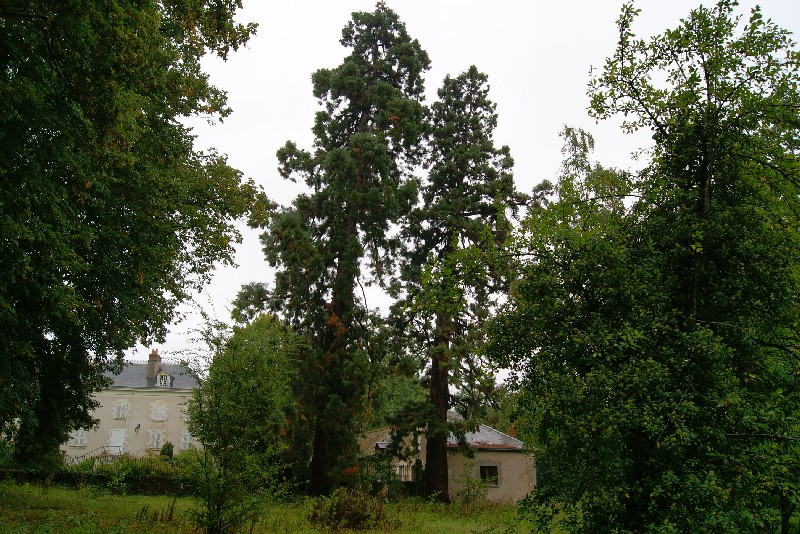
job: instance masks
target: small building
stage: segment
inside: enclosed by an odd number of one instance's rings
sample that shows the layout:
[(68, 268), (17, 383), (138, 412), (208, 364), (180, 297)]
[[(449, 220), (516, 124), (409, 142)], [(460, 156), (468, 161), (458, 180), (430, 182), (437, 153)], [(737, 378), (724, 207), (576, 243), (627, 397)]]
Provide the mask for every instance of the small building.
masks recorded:
[[(464, 475), (485, 481), (487, 485), (487, 499), (494, 501), (516, 502), (530, 493), (536, 485), (536, 472), (533, 451), (526, 449), (523, 442), (486, 425), (480, 424), (476, 430), (466, 434), (466, 442), (474, 452), (474, 457), (469, 458), (459, 446), (455, 437), (451, 434), (448, 440), (448, 474), (450, 495), (454, 498), (464, 489)], [(418, 452), (407, 459), (394, 458), (392, 462), (395, 473), (401, 481), (410, 482), (416, 481), (420, 467), (424, 471), (426, 454), (426, 441), (424, 432), (420, 432), (418, 444)], [(388, 448), (391, 438), (389, 426), (365, 434), (359, 443), (362, 455), (383, 454)], [(406, 438), (406, 445), (410, 444), (410, 438)]]
[(111, 382), (108, 388), (95, 394), (95, 399), (100, 403), (90, 415), (100, 423), (93, 429), (74, 429), (68, 441), (61, 446), (61, 450), (69, 460), (75, 461), (99, 455), (117, 455), (125, 453), (137, 456), (158, 454), (165, 442), (172, 442), (176, 453), (194, 447), (194, 439), (188, 430), (187, 404), (197, 383), (184, 367), (179, 364), (164, 362), (154, 348), (146, 362), (125, 362), (119, 374), (106, 373)]

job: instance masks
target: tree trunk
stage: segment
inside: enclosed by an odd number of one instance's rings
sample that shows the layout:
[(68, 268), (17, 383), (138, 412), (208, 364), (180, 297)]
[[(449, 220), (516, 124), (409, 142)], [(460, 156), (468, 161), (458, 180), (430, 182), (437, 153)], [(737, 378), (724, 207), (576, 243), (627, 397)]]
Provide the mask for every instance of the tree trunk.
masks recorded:
[(428, 426), (426, 448), (425, 485), (426, 494), (433, 497), (442, 502), (450, 502), (448, 472), (447, 442), (449, 433), (447, 421), (447, 414), (449, 407), (449, 348), (445, 340), (435, 346), (432, 359), (430, 389), (430, 401), (434, 407), (435, 413), (434, 420), (430, 422)]
[(782, 492), (780, 499), (780, 513), (781, 517), (780, 530), (780, 534), (789, 534), (791, 531), (791, 526), (790, 522), (794, 507), (785, 493)]
[(331, 452), (331, 431), (326, 425), (318, 421), (316, 424), (316, 430), (314, 434), (314, 444), (310, 467), (309, 482), (308, 493), (313, 496), (327, 495), (331, 489), (330, 478), (329, 474), (333, 466), (333, 460)]

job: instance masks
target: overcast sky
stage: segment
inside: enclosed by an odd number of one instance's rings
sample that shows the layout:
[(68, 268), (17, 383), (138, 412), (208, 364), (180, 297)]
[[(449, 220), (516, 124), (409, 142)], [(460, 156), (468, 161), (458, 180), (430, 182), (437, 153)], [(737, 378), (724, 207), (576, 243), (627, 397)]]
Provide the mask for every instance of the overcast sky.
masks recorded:
[[(617, 38), (615, 22), (622, 4), (621, 0), (569, 0), (553, 1), (493, 0), (388, 0), (387, 5), (397, 12), (409, 32), (429, 55), (432, 67), (426, 75), (427, 103), (432, 102), (445, 75), (458, 75), (473, 64), (487, 74), (500, 121), (495, 134), (496, 145), (508, 145), (515, 160), (515, 177), (519, 190), (528, 191), (541, 180), (555, 178), (561, 162), (561, 141), (558, 135), (564, 125), (580, 126), (596, 136), (595, 158), (608, 167), (634, 168), (630, 153), (648, 143), (648, 135), (622, 135), (616, 122), (596, 124), (587, 114), (586, 88), (591, 69), (601, 69), (607, 56), (613, 53)], [(213, 84), (227, 91), (233, 114), (222, 123), (209, 125), (203, 120), (192, 120), (198, 148), (213, 147), (229, 156), (229, 163), (264, 187), (270, 198), (286, 206), (302, 187), (283, 180), (277, 174), (276, 150), (291, 139), (303, 148), (312, 146), (311, 128), (318, 105), (311, 92), (310, 76), (316, 69), (336, 67), (348, 51), (339, 44), (342, 29), (353, 11), (373, 11), (374, 0), (246, 0), (238, 20), (258, 22), (260, 28), (247, 47), (231, 55), (227, 62), (210, 58), (205, 64)], [(263, 258), (257, 232), (245, 229), (243, 243), (237, 247), (237, 268), (219, 268), (212, 282), (195, 301), (221, 320), (229, 320), (229, 305), (242, 283), (271, 280), (271, 274)], [(636, 4), (642, 11), (633, 29), (639, 37), (646, 37), (674, 27), (700, 1), (678, 0), (639, 0)], [(800, 31), (800, 3), (796, 0), (764, 0), (761, 4), (765, 18), (770, 18), (797, 36)], [(156, 344), (162, 355), (175, 357), (188, 344), (186, 330), (197, 323), (197, 315), (191, 312), (182, 324), (173, 325), (165, 343)], [(145, 359), (148, 348), (140, 347), (127, 354), (132, 359)], [(756, 2), (741, 1), (741, 9), (747, 13)]]

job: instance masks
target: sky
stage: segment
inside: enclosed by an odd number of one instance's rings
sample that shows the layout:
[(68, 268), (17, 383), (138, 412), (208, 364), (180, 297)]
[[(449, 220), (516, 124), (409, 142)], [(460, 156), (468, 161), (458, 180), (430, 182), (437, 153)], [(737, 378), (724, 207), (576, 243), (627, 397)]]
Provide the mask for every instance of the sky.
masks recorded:
[[(499, 120), (495, 135), (496, 146), (508, 145), (515, 161), (515, 178), (518, 189), (526, 192), (544, 179), (556, 180), (561, 162), (561, 131), (565, 125), (584, 128), (595, 136), (595, 159), (608, 166), (634, 170), (644, 164), (631, 159), (632, 152), (649, 144), (647, 131), (631, 135), (620, 132), (618, 119), (597, 124), (588, 114), (587, 84), (592, 72), (598, 73), (615, 48), (621, 0), (492, 0), (387, 0), (387, 5), (399, 14), (412, 38), (416, 38), (429, 55), (432, 67), (426, 74), (426, 103), (432, 103), (445, 75), (457, 76), (473, 65), (488, 75), (492, 100), (496, 103)], [(311, 75), (316, 69), (336, 67), (349, 51), (340, 45), (341, 30), (355, 11), (372, 11), (375, 0), (246, 0), (237, 18), (241, 22), (258, 22), (259, 28), (247, 47), (232, 54), (227, 61), (207, 57), (203, 62), (213, 84), (227, 91), (232, 116), (210, 125), (207, 118), (190, 119), (197, 148), (204, 150), (212, 147), (228, 156), (229, 163), (259, 184), (274, 201), (286, 206), (304, 187), (279, 178), (275, 151), (291, 139), (304, 149), (312, 146), (311, 126), (319, 105), (312, 94)], [(244, 237), (235, 254), (236, 267), (218, 267), (211, 283), (193, 298), (196, 304), (221, 321), (230, 321), (230, 303), (244, 282), (272, 282), (272, 273), (263, 259), (258, 231), (240, 225)], [(700, 0), (637, 0), (635, 5), (642, 10), (634, 25), (634, 33), (645, 38), (675, 27)], [(153, 343), (165, 357), (180, 357), (200, 319), (193, 306), (183, 306), (181, 323), (171, 325), (165, 343)], [(800, 3), (795, 0), (762, 0), (761, 7), (764, 15), (796, 35), (800, 34)], [(129, 359), (145, 360), (150, 348), (140, 346), (126, 353)], [(757, 3), (742, 0), (738, 9), (746, 13)]]

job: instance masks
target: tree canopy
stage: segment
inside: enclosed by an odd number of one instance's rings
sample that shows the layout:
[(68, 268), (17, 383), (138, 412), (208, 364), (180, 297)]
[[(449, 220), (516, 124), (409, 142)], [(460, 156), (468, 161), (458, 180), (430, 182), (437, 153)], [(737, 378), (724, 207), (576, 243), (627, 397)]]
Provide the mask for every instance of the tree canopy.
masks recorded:
[[(461, 434), (482, 410), (495, 384), (489, 363), (477, 355), (483, 339), (481, 328), (495, 306), (497, 297), (504, 292), (509, 273), (508, 256), (501, 254), (511, 234), (511, 223), (507, 215), (526, 200), (515, 188), (512, 173), (513, 162), (508, 146), (496, 147), (493, 137), (497, 123), (496, 106), (489, 97), (488, 77), (473, 66), (456, 77), (446, 77), (431, 108), (429, 150), (426, 158), (427, 176), (421, 187), (421, 203), (411, 211), (404, 227), (404, 257), (401, 282), (403, 297), (395, 307), (396, 319), (403, 325), (401, 332), (425, 354), (425, 380), (429, 394), (426, 400), (411, 407), (402, 414), (408, 420), (395, 422), (398, 431), (404, 433), (424, 428), (426, 436), (426, 491), (448, 502), (447, 440), (452, 430)], [(467, 420), (448, 422), (448, 411), (456, 407)]]
[(301, 178), (311, 190), (296, 197), (290, 207), (274, 212), (262, 237), (267, 260), (277, 271), (272, 298), (277, 310), (313, 347), (302, 364), (304, 381), (299, 392), (303, 419), (310, 426), (313, 442), (309, 476), (311, 493), (327, 493), (334, 484), (357, 472), (355, 432), (365, 413), (364, 405), (370, 358), (377, 357), (371, 334), (374, 324), (359, 286), (384, 282), (393, 269), (397, 239), (390, 228), (414, 203), (417, 187), (409, 172), (421, 159), (420, 141), (425, 131), (422, 75), (430, 61), (418, 42), (410, 37), (396, 13), (380, 2), (374, 12), (356, 12), (342, 31), (341, 44), (352, 51), (337, 68), (317, 70), (312, 77), (313, 91), (323, 107), (316, 115), (313, 128), (315, 138), (313, 151), (302, 150), (291, 141), (278, 151), (281, 176), (293, 180)]
[(206, 374), (196, 373), (199, 383), (188, 406), (189, 430), (202, 444), (202, 450), (197, 452), (201, 463), (200, 494), (203, 505), (198, 511), (199, 524), (204, 525), (209, 532), (230, 532), (232, 526), (244, 524), (258, 511), (260, 497), (274, 498), (286, 490), (286, 439), (288, 421), (294, 402), (291, 389), (295, 368), (294, 361), (302, 350), (302, 340), (272, 316), (262, 314), (245, 327), (236, 327), (231, 335), (223, 335), (212, 344), (212, 350), (216, 350)]
[(590, 162), (591, 139), (581, 132), (567, 131), (568, 152), (556, 202), (528, 220), (517, 246), (529, 259), (504, 314), (493, 324), (492, 352), (523, 371), (524, 400), (541, 452), (538, 465), (545, 471), (537, 498), (551, 509), (540, 517), (546, 530), (560, 519), (569, 530), (590, 532), (739, 531), (787, 530), (798, 489), (798, 315), (798, 149), (800, 57), (788, 35), (754, 9), (748, 18), (737, 15), (734, 2), (724, 0), (712, 7), (698, 7), (674, 29), (647, 40), (637, 39), (632, 29), (637, 9), (626, 3), (618, 22), (620, 39), (616, 52), (590, 87), (593, 116), (602, 119), (621, 112), (627, 129), (647, 128), (655, 140), (649, 165), (633, 178)]
[(103, 2), (76, 0), (65, 2), (6, 2), (0, 8), (0, 266), (4, 274), (0, 287), (0, 342), (4, 348), (0, 361), (0, 430), (13, 434), (22, 459), (56, 448), (71, 427), (90, 426), (91, 393), (103, 386), (102, 372), (121, 362), (122, 351), (138, 342), (161, 339), (178, 303), (187, 298), (189, 289), (204, 284), (217, 261), (230, 262), (238, 233), (231, 223), (255, 205), (256, 189), (216, 153), (201, 153), (193, 148), (193, 136), (179, 118), (195, 115), (226, 117), (225, 93), (211, 85), (199, 62), (206, 52), (224, 57), (248, 41), (256, 26), (236, 24), (232, 18), (242, 2), (230, 0), (210, 2)]

